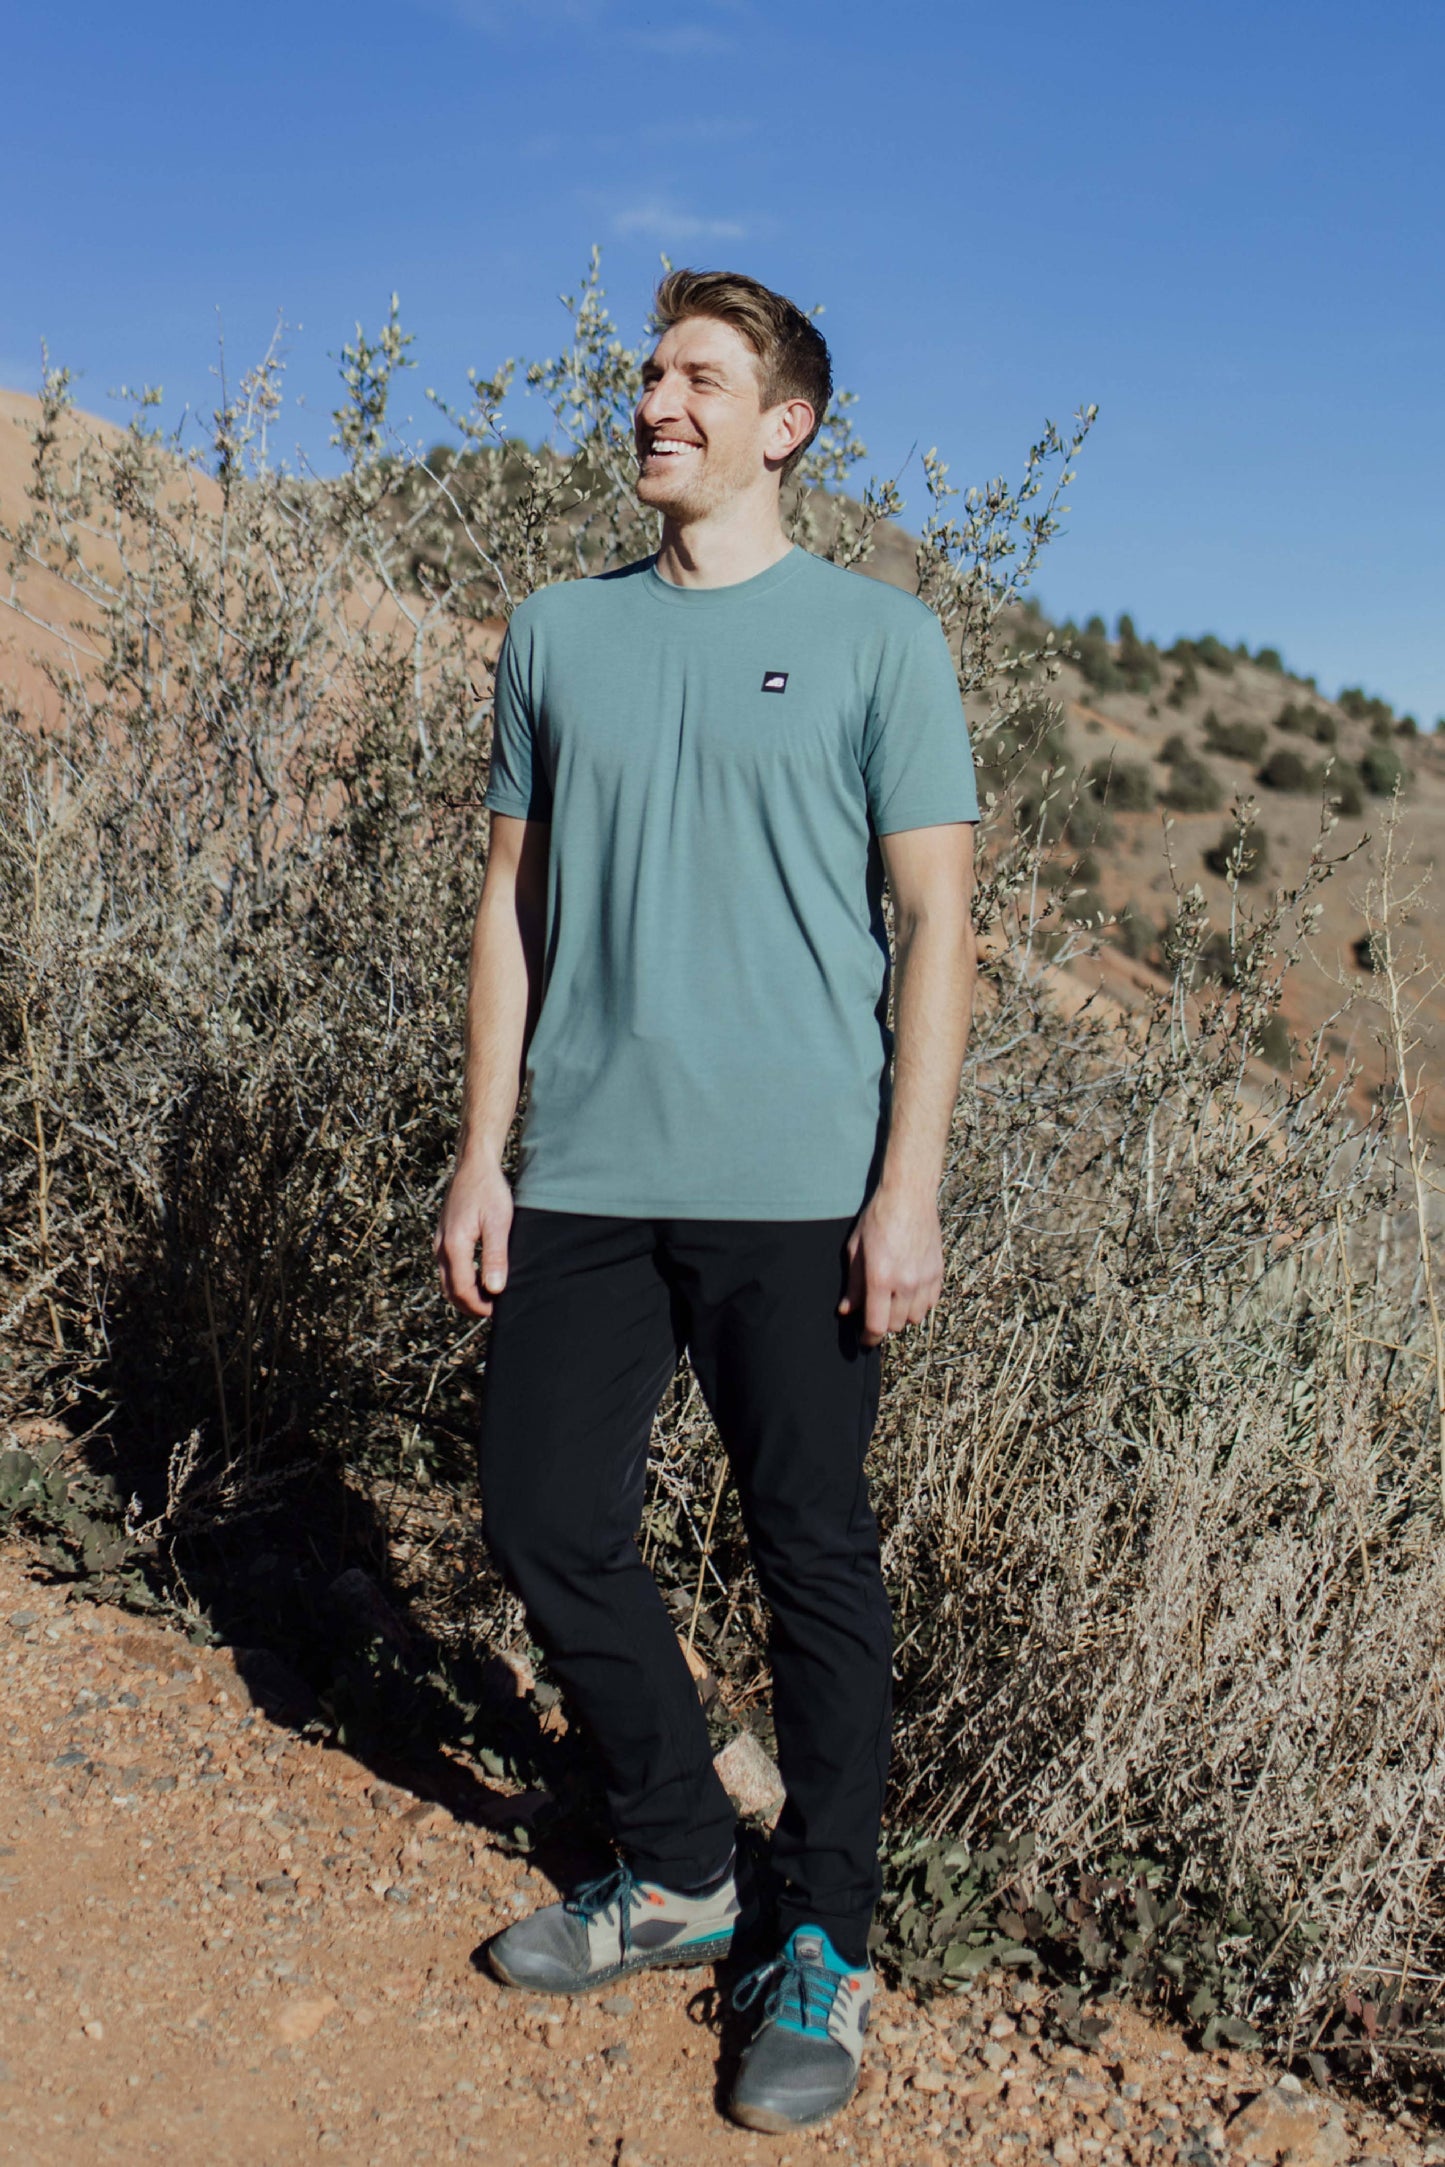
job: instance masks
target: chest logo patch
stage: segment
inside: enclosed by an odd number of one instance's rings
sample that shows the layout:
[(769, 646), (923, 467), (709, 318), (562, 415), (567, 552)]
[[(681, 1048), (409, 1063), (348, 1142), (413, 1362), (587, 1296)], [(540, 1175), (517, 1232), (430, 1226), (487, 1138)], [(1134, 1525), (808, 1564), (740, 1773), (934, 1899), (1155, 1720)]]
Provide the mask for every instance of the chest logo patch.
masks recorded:
[(788, 681), (788, 672), (769, 670), (763, 673), (761, 690), (765, 693), (785, 694)]

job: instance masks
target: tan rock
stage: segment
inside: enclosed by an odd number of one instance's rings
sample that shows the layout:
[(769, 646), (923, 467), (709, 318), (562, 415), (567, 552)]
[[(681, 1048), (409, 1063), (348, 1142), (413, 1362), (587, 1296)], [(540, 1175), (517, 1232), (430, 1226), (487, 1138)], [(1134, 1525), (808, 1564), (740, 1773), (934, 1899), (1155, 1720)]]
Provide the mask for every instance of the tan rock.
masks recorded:
[(1338, 2167), (1351, 2156), (1352, 2147), (1347, 2133), (1339, 2121), (1323, 2124), (1307, 2100), (1299, 2093), (1272, 2086), (1259, 2093), (1230, 2119), (1226, 2133), (1230, 2147), (1249, 2161), (1276, 2162), (1287, 2156), (1300, 2167)]
[(292, 2001), (273, 2018), (271, 2029), (284, 2044), (302, 2044), (313, 2038), (338, 2005), (335, 1996), (326, 1994)]
[(776, 1822), (784, 1801), (785, 1793), (781, 1778), (772, 1760), (750, 1733), (740, 1732), (714, 1757), (714, 1767), (733, 1803), (745, 1814), (753, 1815), (770, 1827)]

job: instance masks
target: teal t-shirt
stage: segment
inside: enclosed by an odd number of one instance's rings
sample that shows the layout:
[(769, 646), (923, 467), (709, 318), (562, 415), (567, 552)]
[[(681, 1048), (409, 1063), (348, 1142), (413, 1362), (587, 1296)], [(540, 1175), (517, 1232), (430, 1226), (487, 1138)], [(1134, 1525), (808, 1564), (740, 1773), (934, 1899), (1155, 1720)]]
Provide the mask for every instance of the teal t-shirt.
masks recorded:
[(920, 600), (795, 547), (762, 573), (728, 587), (684, 588), (664, 580), (652, 559), (536, 592), (513, 613), (497, 665), (491, 774), (484, 803), (495, 812), (551, 822), (542, 1001), (526, 1062), (528, 1094), (514, 1195), (524, 1206), (624, 1216), (799, 1220), (856, 1214), (877, 1182), (891, 1104), (889, 972), (879, 834), (979, 817), (972, 755), (952, 658), (938, 620)]

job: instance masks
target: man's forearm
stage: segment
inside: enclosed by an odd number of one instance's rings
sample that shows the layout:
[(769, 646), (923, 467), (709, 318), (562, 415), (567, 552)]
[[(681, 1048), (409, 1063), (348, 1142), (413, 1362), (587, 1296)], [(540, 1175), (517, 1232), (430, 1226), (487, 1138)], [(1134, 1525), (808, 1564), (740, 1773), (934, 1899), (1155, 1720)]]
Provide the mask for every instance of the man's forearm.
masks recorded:
[(515, 893), (501, 886), (494, 893), (485, 886), (472, 934), (466, 1022), (464, 1088), (457, 1149), (457, 1163), (501, 1161), (522, 1088), (525, 1059), (540, 1005), (542, 933)]
[(970, 1023), (976, 975), (976, 953), (971, 917), (966, 909), (927, 915), (901, 927), (897, 937), (894, 1076), (891, 1120), (880, 1184), (883, 1190), (937, 1195), (956, 1103)]

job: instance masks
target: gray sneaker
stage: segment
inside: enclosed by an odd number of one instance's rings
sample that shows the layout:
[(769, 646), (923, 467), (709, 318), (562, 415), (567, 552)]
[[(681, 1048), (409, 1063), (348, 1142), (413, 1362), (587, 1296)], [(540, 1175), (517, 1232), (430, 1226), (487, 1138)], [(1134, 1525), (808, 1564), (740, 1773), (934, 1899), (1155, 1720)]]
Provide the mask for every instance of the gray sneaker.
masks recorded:
[(494, 1937), (486, 1950), (491, 1969), (504, 1984), (532, 1991), (562, 1994), (584, 1992), (635, 1970), (652, 1967), (704, 1965), (728, 1955), (741, 1910), (735, 1869), (714, 1894), (692, 1898), (635, 1878), (625, 1864), (611, 1873), (581, 1886), (569, 1898), (536, 1911)]
[(863, 2042), (877, 1980), (871, 1968), (846, 1966), (821, 1928), (807, 1924), (794, 1930), (779, 1956), (746, 1976), (734, 1991), (734, 2007), (747, 2008), (769, 1989), (758, 2030), (745, 2050), (727, 2108), (732, 2120), (758, 2131), (777, 2134), (823, 2122), (847, 2104), (856, 2088)]

